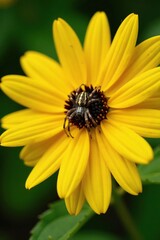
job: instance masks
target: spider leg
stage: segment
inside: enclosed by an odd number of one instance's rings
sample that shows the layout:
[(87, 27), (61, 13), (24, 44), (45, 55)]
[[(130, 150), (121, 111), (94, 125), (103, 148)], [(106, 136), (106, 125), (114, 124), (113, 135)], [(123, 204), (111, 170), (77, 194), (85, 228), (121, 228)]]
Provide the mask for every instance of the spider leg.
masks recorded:
[[(67, 136), (68, 138), (69, 136), (69, 135), (66, 129), (66, 122), (68, 119), (67, 115), (64, 120), (63, 127), (64, 130)], [(69, 122), (68, 120), (68, 124), (69, 126)], [(68, 127), (67, 128), (68, 130)]]
[(95, 128), (97, 125), (97, 124), (93, 118), (89, 111), (89, 109), (86, 110), (87, 118), (89, 117), (89, 118), (92, 122)]
[(88, 100), (92, 100), (91, 99), (97, 90), (98, 90), (102, 87), (97, 87), (89, 94), (88, 99)]
[(89, 105), (95, 102), (101, 101), (97, 98), (95, 99), (89, 99), (89, 100), (87, 104)]
[(85, 88), (85, 84), (81, 84), (79, 88), (76, 89), (76, 95), (77, 97), (79, 93), (83, 91), (84, 90), (80, 87), (84, 86)]
[(68, 133), (70, 137), (74, 138), (71, 133), (70, 128), (70, 123), (68, 119), (68, 126), (67, 127)]
[[(70, 109), (67, 113), (65, 119), (64, 118), (63, 128), (65, 132), (68, 137), (70, 136), (73, 138), (72, 134), (71, 136), (70, 128), (70, 119), (75, 115), (73, 114), (76, 109), (77, 108), (72, 108), (74, 109)], [(66, 121), (68, 120), (67, 131), (66, 128)]]
[[(66, 116), (64, 120), (63, 128), (67, 136), (68, 137), (72, 137), (73, 139), (73, 137), (70, 130), (70, 123), (68, 117)], [(67, 131), (66, 128), (66, 121), (68, 120)]]
[(87, 131), (90, 131), (90, 127), (89, 122), (87, 110), (86, 110), (84, 114), (84, 117), (87, 129), (89, 130)]
[(85, 89), (85, 84), (81, 84), (79, 88), (81, 88), (83, 86)]
[(72, 113), (77, 109), (75, 108), (73, 108), (68, 111), (67, 112), (66, 117), (69, 117), (69, 114), (71, 117)]
[[(70, 130), (70, 121), (75, 116), (76, 113), (76, 111), (75, 112), (76, 108), (74, 109), (74, 111), (72, 111), (71, 115), (70, 116), (68, 116), (68, 126), (67, 129), (70, 137), (75, 138), (72, 135)], [(73, 109), (72, 110), (73, 110)]]

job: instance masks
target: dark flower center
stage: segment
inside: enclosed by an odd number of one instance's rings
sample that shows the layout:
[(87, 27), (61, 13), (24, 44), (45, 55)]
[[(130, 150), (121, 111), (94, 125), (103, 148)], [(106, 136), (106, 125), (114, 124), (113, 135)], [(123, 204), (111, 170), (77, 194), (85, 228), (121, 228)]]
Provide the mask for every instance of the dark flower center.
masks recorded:
[(84, 127), (89, 131), (93, 128), (97, 127), (103, 119), (106, 119), (106, 116), (109, 109), (107, 102), (108, 101), (100, 87), (96, 87), (94, 88), (91, 86), (89, 87), (83, 84), (77, 89), (71, 92), (68, 96), (68, 100), (65, 101), (65, 112), (66, 116), (64, 120), (64, 124), (63, 127), (66, 132), (67, 136), (72, 136), (70, 131), (70, 127), (73, 125), (77, 126), (80, 129)]

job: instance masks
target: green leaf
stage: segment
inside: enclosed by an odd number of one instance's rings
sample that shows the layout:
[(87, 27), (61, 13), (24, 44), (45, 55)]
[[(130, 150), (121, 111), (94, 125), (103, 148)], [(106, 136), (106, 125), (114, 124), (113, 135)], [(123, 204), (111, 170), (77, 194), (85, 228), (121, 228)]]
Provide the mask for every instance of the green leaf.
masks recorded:
[(67, 211), (65, 206), (64, 201), (58, 201), (50, 206), (50, 209), (48, 210), (40, 216), (40, 221), (34, 228), (31, 233), (32, 233), (30, 240), (53, 240), (51, 239), (58, 240), (64, 240), (68, 239), (76, 232), (77, 232), (80, 227), (82, 227), (86, 221), (88, 221), (93, 214), (93, 212), (90, 207), (86, 204), (83, 208), (80, 214), (76, 216), (73, 216), (69, 215)]
[(154, 160), (150, 163), (147, 165), (141, 165), (138, 167), (140, 175), (141, 176), (142, 182), (147, 183), (151, 183), (160, 184), (160, 146), (156, 148), (154, 152)]

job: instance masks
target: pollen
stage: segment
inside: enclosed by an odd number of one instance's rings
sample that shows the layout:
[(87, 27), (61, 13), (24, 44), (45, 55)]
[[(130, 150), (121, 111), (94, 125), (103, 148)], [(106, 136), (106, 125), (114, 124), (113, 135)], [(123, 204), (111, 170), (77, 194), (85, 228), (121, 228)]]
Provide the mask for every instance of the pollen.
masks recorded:
[(108, 99), (105, 96), (103, 92), (100, 87), (95, 87), (91, 86), (81, 85), (80, 87), (73, 91), (68, 95), (68, 100), (65, 101), (65, 105), (64, 107), (66, 116), (64, 120), (64, 124), (63, 127), (65, 131), (68, 136), (72, 136), (70, 131), (70, 127), (74, 125), (75, 126), (76, 126), (80, 129), (84, 127), (89, 131), (93, 128), (97, 127), (103, 119), (106, 119), (109, 108), (107, 104)]

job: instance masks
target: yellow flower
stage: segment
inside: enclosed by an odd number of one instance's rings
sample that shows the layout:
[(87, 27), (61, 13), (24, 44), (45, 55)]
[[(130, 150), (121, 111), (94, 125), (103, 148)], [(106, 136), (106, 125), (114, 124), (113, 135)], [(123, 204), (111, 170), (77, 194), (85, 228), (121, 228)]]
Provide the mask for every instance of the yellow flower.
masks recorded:
[(1, 146), (23, 146), (20, 156), (28, 166), (34, 166), (26, 182), (26, 188), (31, 188), (43, 181), (53, 174), (59, 169), (57, 187), (59, 197), (64, 198), (69, 214), (78, 214), (86, 199), (93, 210), (98, 214), (106, 212), (110, 202), (111, 192), (111, 175), (115, 178), (118, 184), (129, 193), (135, 195), (142, 191), (142, 184), (135, 164), (147, 164), (153, 157), (152, 149), (142, 137), (149, 137), (156, 138), (160, 137), (160, 68), (157, 67), (160, 62), (160, 36), (153, 37), (136, 46), (138, 27), (138, 16), (132, 13), (123, 21), (111, 44), (109, 26), (107, 18), (104, 12), (97, 12), (92, 18), (87, 29), (83, 49), (72, 28), (62, 19), (54, 20), (53, 31), (55, 44), (60, 63), (56, 62), (48, 57), (36, 52), (27, 52), (21, 59), (21, 65), (27, 76), (10, 75), (2, 78), (1, 88), (11, 99), (28, 108), (5, 116), (2, 120), (2, 126), (7, 129), (1, 136)]

